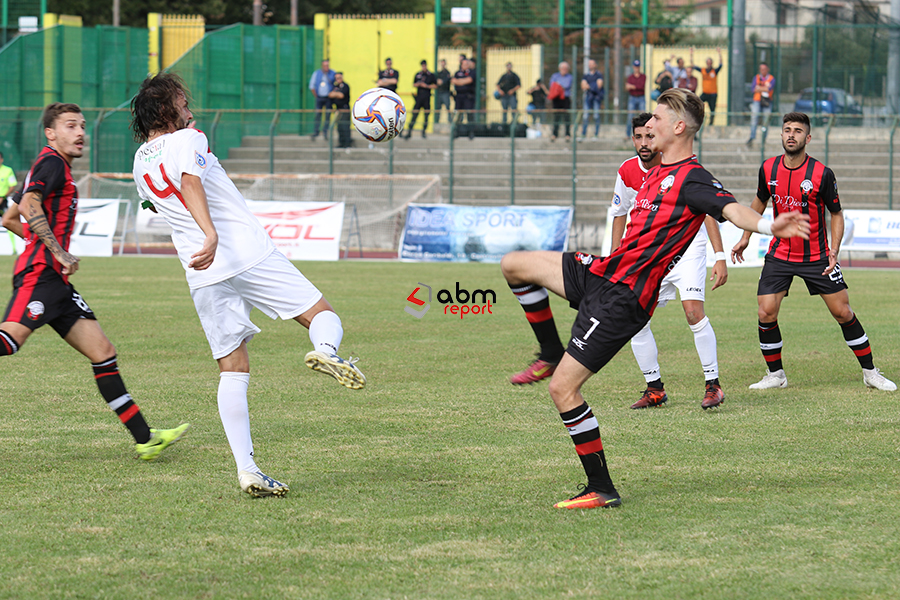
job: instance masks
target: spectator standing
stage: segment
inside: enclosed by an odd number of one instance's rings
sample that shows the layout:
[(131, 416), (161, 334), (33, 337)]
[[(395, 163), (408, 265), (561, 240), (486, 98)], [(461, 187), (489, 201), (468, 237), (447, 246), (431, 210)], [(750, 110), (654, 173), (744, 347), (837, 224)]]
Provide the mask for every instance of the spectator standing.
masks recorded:
[(595, 132), (594, 137), (598, 137), (600, 124), (600, 110), (605, 94), (603, 75), (597, 69), (597, 65), (595, 60), (591, 59), (588, 62), (588, 70), (583, 76), (581, 83), (581, 88), (584, 93), (583, 100), (584, 112), (582, 134), (582, 138), (586, 137), (590, 113), (593, 112), (595, 125)]
[(667, 59), (664, 63), (665, 70), (671, 74), (673, 83), (672, 87), (675, 87), (685, 89), (690, 89), (689, 77), (689, 73), (685, 66), (684, 60), (681, 56), (677, 58), (674, 66), (671, 62), (671, 59), (676, 58), (673, 54), (668, 61)]
[(350, 125), (351, 118), (350, 113), (350, 87), (343, 79), (343, 72), (336, 72), (333, 89), (329, 95), (333, 102), (333, 108), (338, 111), (337, 126), (340, 148), (348, 148), (353, 145), (351, 140)]
[(751, 103), (751, 126), (750, 137), (746, 143), (746, 145), (751, 147), (756, 135), (756, 130), (758, 125), (760, 111), (766, 114), (763, 124), (762, 130), (766, 133), (768, 118), (772, 111), (772, 100), (774, 96), (775, 78), (769, 73), (769, 69), (767, 63), (761, 62), (759, 66), (759, 73), (755, 75), (751, 81), (753, 92), (753, 100)]
[(467, 59), (463, 58), (460, 64), (460, 70), (455, 73), (451, 81), (455, 88), (456, 93), (455, 102), (455, 107), (458, 114), (457, 119), (461, 122), (463, 114), (466, 114), (469, 127), (469, 138), (474, 140), (474, 118), (476, 78), (472, 62)]
[(641, 64), (640, 60), (634, 60), (632, 64), (632, 73), (627, 78), (625, 87), (629, 95), (627, 108), (628, 112), (626, 134), (630, 139), (632, 136), (632, 119), (639, 113), (643, 113), (646, 109), (645, 95), (646, 83), (646, 75), (641, 72)]
[(431, 90), (437, 88), (437, 79), (434, 73), (430, 72), (427, 67), (427, 60), (421, 60), (421, 69), (414, 77), (414, 81), (413, 85), (416, 90), (414, 95), (415, 101), (411, 120), (407, 129), (406, 139), (410, 138), (420, 110), (424, 110), (424, 120), (422, 132), (423, 139), (426, 138), (426, 131), (428, 123), (428, 118), (431, 108)]
[(377, 86), (396, 92), (397, 86), (399, 79), (399, 72), (392, 68), (392, 58), (385, 58), (385, 69), (380, 71), (378, 75), (379, 79), (376, 83)]
[[(315, 140), (319, 133), (323, 117), (327, 121), (329, 114), (329, 107), (333, 103), (329, 95), (333, 87), (335, 76), (334, 72), (330, 70), (329, 60), (322, 60), (321, 69), (313, 73), (310, 79), (309, 89), (315, 98), (315, 113), (313, 134), (310, 139)], [(326, 126), (323, 133), (325, 139), (327, 139), (328, 132)]]
[(502, 120), (503, 124), (507, 124), (507, 112), (510, 110), (517, 111), (517, 93), (521, 86), (521, 81), (518, 75), (512, 70), (513, 66), (511, 62), (506, 62), (506, 71), (500, 78), (497, 84), (496, 94), (499, 94), (499, 97), (503, 111)]
[(673, 88), (673, 79), (671, 74), (665, 67), (656, 77), (654, 81), (657, 87), (651, 94), (651, 100), (657, 100), (663, 92)]
[(718, 54), (719, 62), (718, 67), (713, 68), (713, 62), (712, 58), (706, 58), (706, 67), (702, 68), (695, 66), (693, 57), (694, 51), (691, 47), (691, 71), (695, 70), (701, 72), (702, 84), (702, 92), (700, 96), (701, 101), (707, 103), (709, 107), (709, 125), (711, 126), (713, 123), (717, 100), (717, 76), (723, 65), (721, 49), (717, 47), (716, 50)]
[(551, 141), (555, 141), (558, 136), (559, 125), (562, 121), (565, 125), (565, 133), (566, 141), (570, 141), (570, 134), (571, 116), (570, 112), (571, 106), (571, 99), (573, 80), (569, 64), (565, 61), (559, 63), (558, 72), (552, 75), (550, 81), (550, 94), (547, 96), (551, 99), (554, 115)]
[(526, 92), (532, 96), (531, 109), (534, 124), (540, 124), (543, 120), (546, 107), (546, 100), (549, 94), (549, 91), (541, 79), (538, 79), (535, 85)]
[(439, 62), (440, 70), (436, 73), (435, 108), (434, 123), (437, 124), (440, 122), (440, 112), (442, 107), (446, 107), (448, 114), (448, 120), (449, 122), (450, 102), (450, 83), (451, 75), (446, 66), (446, 60), (442, 58)]

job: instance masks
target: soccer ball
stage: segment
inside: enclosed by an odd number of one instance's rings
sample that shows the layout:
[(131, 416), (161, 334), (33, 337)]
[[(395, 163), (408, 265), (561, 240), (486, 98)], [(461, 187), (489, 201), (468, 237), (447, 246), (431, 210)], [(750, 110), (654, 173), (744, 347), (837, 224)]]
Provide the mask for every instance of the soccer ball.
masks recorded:
[(402, 100), (396, 93), (384, 88), (373, 88), (363, 93), (354, 103), (351, 115), (354, 126), (366, 139), (375, 142), (386, 142), (398, 136), (402, 132), (406, 118), (406, 109)]

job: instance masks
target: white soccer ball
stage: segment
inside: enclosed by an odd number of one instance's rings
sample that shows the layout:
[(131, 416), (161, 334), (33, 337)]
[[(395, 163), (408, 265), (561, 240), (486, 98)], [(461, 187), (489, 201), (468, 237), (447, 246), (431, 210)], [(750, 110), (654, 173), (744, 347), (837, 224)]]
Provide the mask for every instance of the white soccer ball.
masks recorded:
[(384, 88), (373, 88), (363, 93), (354, 103), (351, 114), (354, 126), (366, 139), (375, 142), (386, 142), (400, 135), (405, 124), (406, 116), (406, 109), (404, 103), (396, 93)]

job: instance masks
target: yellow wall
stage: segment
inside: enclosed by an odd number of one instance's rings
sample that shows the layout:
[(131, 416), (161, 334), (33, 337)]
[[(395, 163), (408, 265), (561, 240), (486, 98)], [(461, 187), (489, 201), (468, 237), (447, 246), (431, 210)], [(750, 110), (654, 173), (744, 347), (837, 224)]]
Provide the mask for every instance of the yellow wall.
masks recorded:
[(162, 39), (162, 47), (161, 56), (162, 68), (168, 68), (189, 49), (202, 40), (205, 33), (205, 18), (200, 15), (163, 15), (161, 19)]
[(487, 98), (486, 108), (488, 112), (486, 122), (502, 122), (502, 106), (500, 100), (493, 98), (500, 78), (506, 70), (505, 64), (510, 61), (513, 65), (513, 71), (519, 76), (521, 83), (521, 88), (517, 93), (518, 109), (520, 122), (526, 122), (523, 118), (528, 104), (531, 100), (531, 96), (526, 93), (542, 75), (542, 45), (534, 44), (528, 47), (506, 48), (490, 48), (486, 50), (485, 57), (486, 68), (485, 91)]
[[(690, 68), (690, 56), (691, 48), (686, 46), (663, 46), (655, 47), (648, 44), (647, 52), (649, 68), (644, 71), (647, 75), (647, 107), (652, 110), (656, 103), (651, 101), (649, 95), (656, 87), (653, 82), (659, 72), (663, 70), (665, 61), (673, 55), (684, 58), (686, 68)], [(718, 82), (717, 113), (713, 124), (717, 126), (723, 126), (727, 124), (727, 114), (729, 103), (729, 60), (727, 50), (723, 50), (722, 54), (723, 62), (723, 67), (717, 75)], [(701, 68), (705, 67), (707, 58), (712, 58), (714, 67), (719, 65), (718, 56), (715, 47), (694, 47), (694, 63)], [(697, 96), (702, 92), (702, 75), (697, 71), (693, 71), (694, 76), (698, 79)], [(709, 106), (704, 106), (707, 112), (706, 123), (708, 123), (708, 114)]]
[(421, 15), (385, 15), (363, 16), (329, 15), (316, 14), (315, 27), (324, 31), (324, 49), (323, 56), (329, 59), (331, 70), (343, 72), (345, 80), (350, 87), (353, 100), (374, 86), (386, 58), (392, 58), (393, 68), (400, 73), (397, 90), (410, 112), (413, 105), (414, 89), (412, 83), (416, 72), (420, 70), (420, 60), (427, 60), (429, 69), (433, 71), (435, 22), (433, 13)]

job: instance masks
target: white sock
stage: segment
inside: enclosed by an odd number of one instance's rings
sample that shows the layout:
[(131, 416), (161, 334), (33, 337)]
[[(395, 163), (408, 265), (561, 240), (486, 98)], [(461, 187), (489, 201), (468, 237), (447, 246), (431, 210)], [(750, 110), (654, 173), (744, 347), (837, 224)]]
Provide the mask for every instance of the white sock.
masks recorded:
[(717, 360), (717, 343), (715, 333), (709, 321), (708, 317), (704, 317), (700, 322), (690, 326), (694, 336), (695, 346), (702, 364), (704, 375), (706, 381), (717, 379), (719, 375)]
[(649, 383), (660, 379), (660, 367), (658, 363), (658, 351), (655, 339), (650, 328), (650, 320), (632, 339), (631, 344), (632, 350), (637, 362), (643, 373), (646, 382)]
[(342, 324), (338, 315), (332, 311), (322, 311), (315, 316), (310, 323), (309, 330), (309, 336), (315, 350), (323, 352), (329, 355), (338, 353), (343, 334)]
[(249, 471), (254, 472), (258, 470), (254, 458), (250, 427), (247, 395), (250, 373), (232, 372), (221, 372), (218, 390), (218, 405), (220, 416), (225, 432), (239, 471)]

